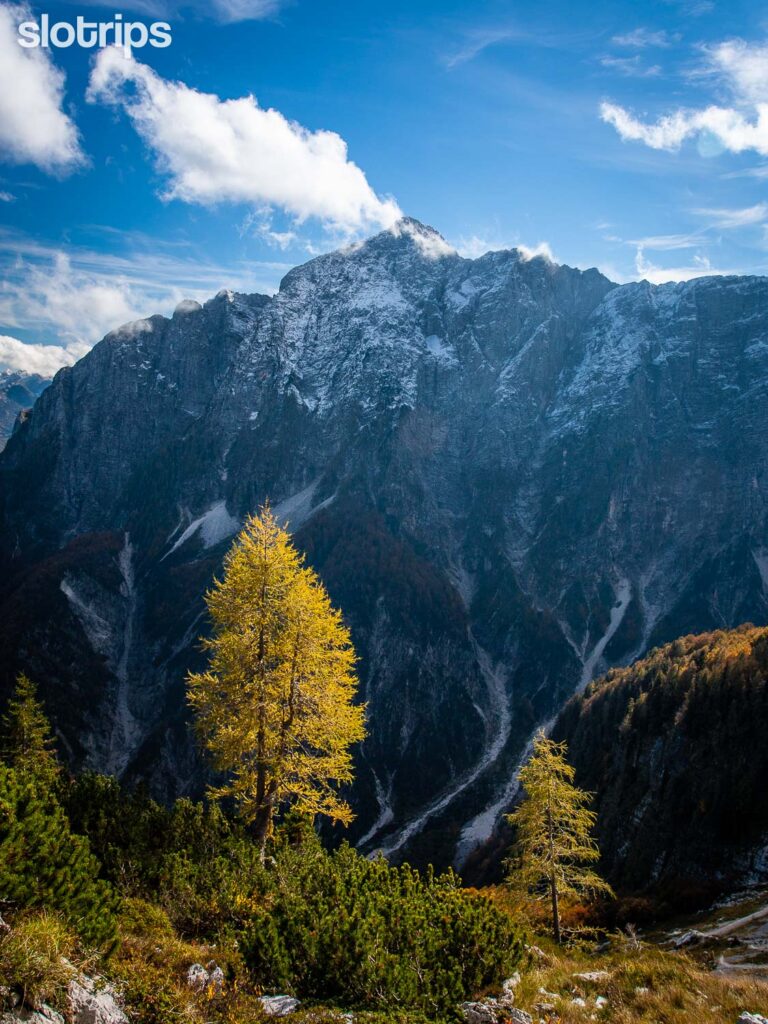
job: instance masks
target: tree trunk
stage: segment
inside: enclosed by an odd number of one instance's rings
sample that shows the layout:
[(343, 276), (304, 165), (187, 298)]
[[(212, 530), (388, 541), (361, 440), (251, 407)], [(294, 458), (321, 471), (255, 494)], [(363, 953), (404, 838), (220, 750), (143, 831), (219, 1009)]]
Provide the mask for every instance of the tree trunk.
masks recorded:
[(555, 941), (559, 946), (561, 943), (561, 932), (559, 912), (559, 906), (557, 884), (554, 872), (550, 880), (552, 903), (553, 931)]
[(559, 911), (559, 905), (557, 885), (557, 878), (555, 860), (554, 835), (554, 825), (550, 800), (547, 807), (547, 817), (548, 833), (550, 853), (550, 881), (552, 908), (553, 930), (555, 942), (559, 945), (561, 944), (561, 933)]
[(253, 838), (259, 850), (260, 863), (264, 863), (267, 838), (268, 838), (272, 815), (272, 807), (268, 804), (263, 804), (258, 811), (253, 823)]

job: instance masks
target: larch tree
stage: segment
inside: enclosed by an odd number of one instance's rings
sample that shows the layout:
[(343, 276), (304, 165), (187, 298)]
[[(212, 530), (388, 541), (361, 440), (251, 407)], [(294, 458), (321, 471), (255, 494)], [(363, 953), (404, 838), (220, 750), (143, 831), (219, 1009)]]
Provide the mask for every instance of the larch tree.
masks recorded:
[(354, 649), (340, 612), (334, 609), (319, 578), (305, 562), (267, 506), (249, 519), (225, 558), (223, 576), (205, 596), (213, 625), (212, 636), (202, 641), (210, 657), (208, 671), (188, 675), (188, 699), (196, 715), (196, 726), (216, 769), (225, 774), (225, 781), (212, 791), (216, 797), (231, 797), (242, 819), (250, 826), (263, 854), (279, 806), (289, 804), (309, 815), (323, 815), (347, 825), (352, 819), (351, 807), (339, 797), (338, 787), (353, 780), (351, 747), (364, 738), (364, 708), (353, 701), (357, 687)]
[(574, 785), (575, 770), (566, 760), (567, 745), (555, 743), (541, 731), (534, 740), (532, 756), (520, 770), (519, 776), (525, 797), (507, 819), (516, 829), (517, 862), (510, 879), (515, 886), (537, 899), (546, 899), (551, 902), (552, 924), (555, 941), (561, 943), (560, 900), (564, 898), (613, 894), (610, 886), (589, 866), (599, 860), (599, 849), (592, 835), (597, 815), (588, 808), (592, 796)]

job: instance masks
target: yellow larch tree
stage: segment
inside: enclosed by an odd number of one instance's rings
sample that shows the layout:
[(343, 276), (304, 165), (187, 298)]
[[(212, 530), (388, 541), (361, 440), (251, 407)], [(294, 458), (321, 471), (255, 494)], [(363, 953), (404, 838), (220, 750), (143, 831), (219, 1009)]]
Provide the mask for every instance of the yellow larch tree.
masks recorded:
[(206, 599), (213, 626), (212, 636), (202, 641), (210, 656), (208, 671), (188, 675), (188, 698), (196, 716), (196, 726), (217, 770), (225, 774), (225, 781), (212, 791), (216, 797), (232, 797), (241, 818), (250, 826), (263, 854), (277, 809), (288, 802), (309, 815), (323, 815), (347, 825), (352, 819), (351, 807), (339, 796), (338, 787), (353, 780), (351, 747), (365, 738), (364, 707), (353, 702), (356, 690), (355, 655), (349, 632), (316, 574), (305, 562), (267, 505), (258, 516), (250, 517), (225, 558), (223, 578), (215, 581)]
[(555, 742), (540, 731), (534, 740), (532, 756), (518, 774), (525, 796), (513, 813), (506, 817), (517, 832), (516, 848), (518, 861), (510, 876), (512, 886), (535, 899), (547, 899), (551, 906), (553, 934), (557, 944), (561, 941), (560, 903), (563, 897), (595, 896), (599, 894), (612, 895), (610, 885), (588, 866), (600, 860), (599, 848), (592, 835), (597, 816), (588, 806), (592, 796), (574, 785), (575, 771), (566, 759), (567, 745)]

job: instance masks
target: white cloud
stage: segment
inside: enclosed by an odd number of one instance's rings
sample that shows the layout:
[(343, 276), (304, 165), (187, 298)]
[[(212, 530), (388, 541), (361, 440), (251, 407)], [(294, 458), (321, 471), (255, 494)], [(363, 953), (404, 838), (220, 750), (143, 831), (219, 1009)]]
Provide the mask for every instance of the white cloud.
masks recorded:
[(751, 207), (734, 209), (714, 209), (702, 208), (694, 210), (695, 214), (712, 219), (712, 227), (723, 229), (731, 229), (760, 224), (766, 221), (768, 217), (768, 203), (760, 202)]
[(676, 149), (694, 131), (689, 124), (688, 115), (680, 111), (662, 118), (652, 125), (644, 124), (623, 108), (609, 102), (603, 102), (600, 107), (600, 116), (603, 121), (613, 126), (624, 140), (640, 141), (654, 149)]
[(0, 4), (0, 158), (13, 163), (32, 163), (48, 173), (68, 173), (84, 163), (85, 159), (81, 149), (77, 130), (72, 120), (63, 110), (64, 74), (52, 64), (47, 51), (41, 48), (23, 49), (17, 41), (17, 25), (31, 16), (27, 7)]
[(508, 27), (475, 28), (467, 33), (461, 46), (451, 54), (445, 56), (442, 62), (449, 70), (471, 61), (488, 48), (507, 41), (524, 39), (524, 35), (515, 29)]
[(80, 346), (66, 347), (51, 345), (28, 343), (7, 335), (0, 335), (0, 368), (51, 377), (63, 366), (71, 365), (87, 351), (87, 347)]
[(634, 246), (641, 250), (648, 249), (659, 251), (679, 250), (693, 248), (700, 245), (702, 240), (701, 236), (696, 234), (669, 234), (667, 235), (649, 236), (638, 239), (629, 240), (627, 244)]
[[(287, 0), (187, 0), (128, 0), (121, 4), (121, 9), (134, 11), (147, 17), (160, 18), (167, 20), (192, 12), (199, 17), (207, 17), (222, 23), (231, 23), (249, 20), (261, 20), (273, 17), (286, 5)], [(103, 7), (103, 0), (81, 0), (81, 5)]]
[(231, 202), (283, 209), (299, 223), (314, 216), (331, 229), (349, 234), (377, 227), (390, 227), (401, 214), (395, 200), (378, 198), (360, 168), (348, 159), (346, 142), (336, 133), (323, 130), (313, 132), (285, 118), (278, 110), (261, 108), (253, 95), (229, 101), (159, 77), (152, 69), (112, 48), (100, 51), (92, 71), (88, 93), (89, 100), (123, 107), (146, 144), (154, 151), (160, 170), (169, 177), (166, 197), (204, 205)]
[(701, 109), (680, 108), (652, 122), (644, 122), (623, 107), (609, 102), (601, 103), (600, 118), (614, 127), (624, 140), (641, 142), (653, 149), (673, 151), (679, 149), (683, 142), (694, 137), (714, 139), (719, 148), (734, 153), (751, 151), (768, 156), (768, 46), (750, 44), (737, 38), (705, 49), (706, 64), (700, 72), (716, 77), (732, 96), (733, 106), (711, 105)]
[(558, 262), (548, 242), (543, 241), (532, 247), (527, 246), (519, 242), (507, 239), (501, 240), (496, 237), (490, 238), (473, 235), (468, 237), (462, 237), (457, 244), (456, 251), (465, 258), (476, 259), (489, 252), (494, 252), (504, 250), (517, 249), (525, 260), (529, 260), (540, 256), (554, 263)]
[(15, 196), (7, 191), (0, 191), (0, 202), (4, 202), (9, 203), (15, 201)]
[(756, 104), (768, 102), (768, 45), (754, 45), (740, 39), (736, 39), (723, 42), (715, 46), (706, 48), (710, 71), (725, 78), (737, 101), (749, 104)]
[(694, 256), (692, 265), (664, 268), (658, 267), (646, 259), (643, 248), (638, 246), (635, 262), (638, 277), (646, 280), (653, 284), (661, 284), (673, 282), (684, 282), (700, 277), (739, 274), (739, 271), (728, 269), (719, 269), (712, 266), (709, 258), (701, 254)]
[(532, 248), (525, 245), (519, 244), (516, 247), (524, 258), (528, 260), (538, 257), (542, 257), (553, 264), (558, 262), (548, 242), (542, 241)]
[(618, 46), (641, 49), (646, 48), (665, 48), (670, 46), (673, 40), (664, 30), (656, 31), (641, 27), (626, 33), (614, 36), (611, 41)]
[(660, 75), (662, 70), (658, 64), (650, 65), (643, 64), (639, 54), (631, 57), (621, 57), (605, 56), (601, 58), (600, 62), (602, 66), (609, 70), (616, 71), (625, 76), (639, 78), (656, 77)]
[(260, 20), (274, 16), (283, 5), (283, 0), (213, 0), (209, 7), (221, 22), (235, 22), (247, 20)]
[(437, 259), (447, 256), (456, 255), (457, 250), (437, 232), (407, 218), (403, 218), (394, 224), (390, 229), (395, 236), (407, 235), (412, 238), (424, 256), (431, 259)]
[(57, 340), (65, 349), (81, 351), (76, 346), (89, 347), (115, 327), (157, 313), (169, 315), (181, 300), (189, 297), (203, 302), (223, 288), (249, 292), (272, 292), (290, 265), (240, 262), (225, 266), (190, 257), (181, 257), (171, 246), (150, 248), (151, 240), (128, 237), (129, 246), (126, 255), (72, 248), (67, 251), (37, 243), (15, 233), (0, 231), (0, 328), (33, 332), (37, 338)]

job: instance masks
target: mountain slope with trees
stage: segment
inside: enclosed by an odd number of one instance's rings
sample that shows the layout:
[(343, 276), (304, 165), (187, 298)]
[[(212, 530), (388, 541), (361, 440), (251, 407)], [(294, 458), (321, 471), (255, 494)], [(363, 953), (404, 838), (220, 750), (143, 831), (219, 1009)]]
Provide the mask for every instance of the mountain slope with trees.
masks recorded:
[(766, 881), (768, 873), (768, 629), (745, 625), (737, 629), (684, 637), (662, 647), (627, 668), (614, 669), (568, 703), (554, 727), (553, 738), (566, 742), (579, 786), (595, 792), (596, 830), (605, 873), (618, 888), (664, 892), (671, 901), (702, 900), (708, 892), (746, 881)]

